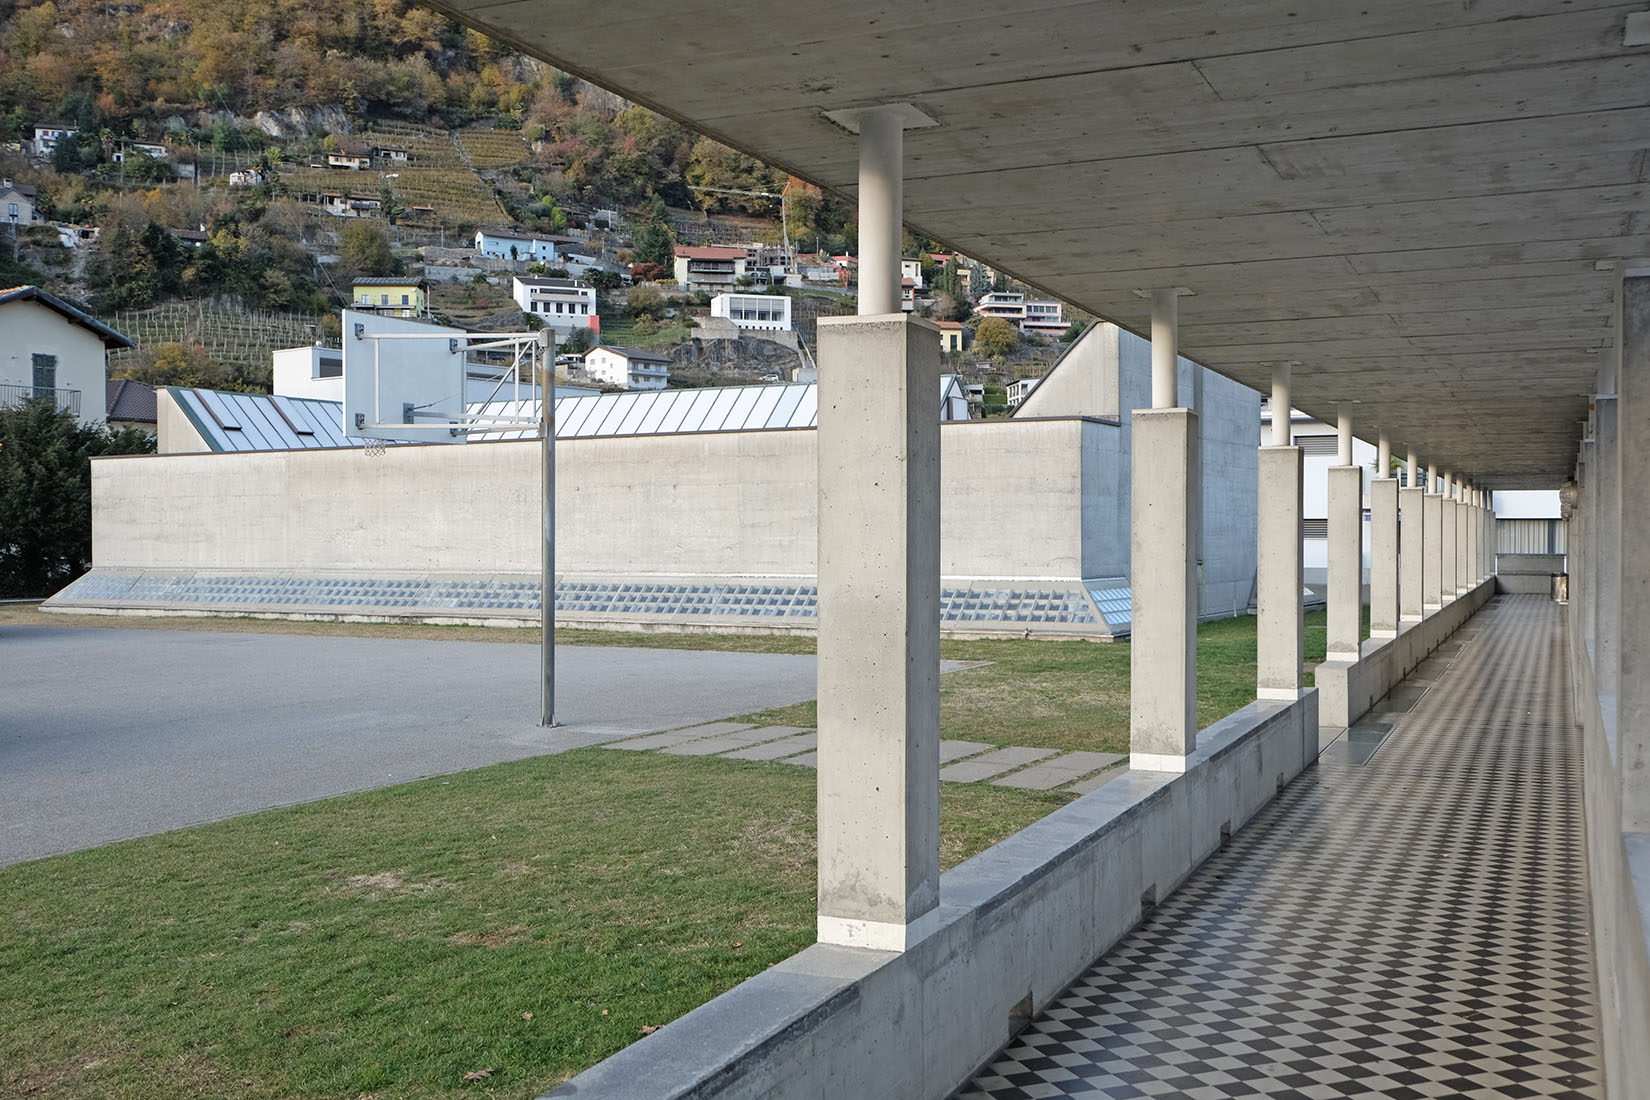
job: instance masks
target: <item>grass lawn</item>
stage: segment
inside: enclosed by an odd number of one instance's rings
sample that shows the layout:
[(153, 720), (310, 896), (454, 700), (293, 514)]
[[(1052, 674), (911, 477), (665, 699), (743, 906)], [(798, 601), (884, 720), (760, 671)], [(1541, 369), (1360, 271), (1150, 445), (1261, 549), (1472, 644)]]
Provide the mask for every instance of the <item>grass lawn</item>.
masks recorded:
[[(590, 749), (521, 761), (239, 818), (0, 869), (0, 1096), (169, 1100), (174, 1097), (531, 1097), (813, 941), (814, 911), (814, 772), (789, 765)], [(944, 657), (983, 664), (942, 678), (942, 723), (945, 736), (994, 743), (1127, 752), (1129, 649), (1126, 644), (1021, 639), (943, 642)], [(46, 615), (27, 605), (0, 605), (0, 624), (327, 634), (536, 644), (537, 631), (412, 625)], [(948, 783), (942, 790), (942, 861), (949, 867), (1069, 801), (1071, 795)], [(1206, 623), (1199, 631), (1199, 717), (1205, 725), (1254, 698), (1254, 619)], [(664, 635), (561, 631), (561, 643), (811, 653), (811, 637)], [(812, 702), (748, 717), (804, 727), (815, 722)], [(1323, 657), (1322, 612), (1307, 618), (1308, 661)]]
[[(814, 774), (798, 767), (586, 749), (269, 812), (0, 869), (0, 1097), (530, 1097), (812, 942), (814, 913)], [(948, 784), (943, 793), (944, 862), (948, 866), (1016, 831), (1072, 797)]]

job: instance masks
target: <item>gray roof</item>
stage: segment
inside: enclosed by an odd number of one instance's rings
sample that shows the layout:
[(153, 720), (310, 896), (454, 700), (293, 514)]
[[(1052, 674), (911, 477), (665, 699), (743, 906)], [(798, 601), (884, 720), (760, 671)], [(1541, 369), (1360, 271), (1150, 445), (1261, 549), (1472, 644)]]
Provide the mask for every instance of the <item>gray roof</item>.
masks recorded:
[(106, 379), (106, 420), (139, 423), (153, 424), (157, 422), (157, 402), (154, 386), (131, 379)]
[(607, 350), (623, 356), (629, 360), (637, 360), (646, 362), (671, 363), (672, 361), (669, 356), (646, 350), (607, 344), (603, 344), (592, 350)]
[(423, 286), (425, 281), (422, 276), (387, 276), (385, 277), (359, 277), (353, 280), (352, 286)]
[(136, 347), (135, 342), (83, 311), (60, 298), (36, 286), (25, 285), (0, 291), (0, 306), (19, 301), (35, 301), (57, 312), (72, 323), (86, 328), (101, 338), (106, 348), (119, 349)]

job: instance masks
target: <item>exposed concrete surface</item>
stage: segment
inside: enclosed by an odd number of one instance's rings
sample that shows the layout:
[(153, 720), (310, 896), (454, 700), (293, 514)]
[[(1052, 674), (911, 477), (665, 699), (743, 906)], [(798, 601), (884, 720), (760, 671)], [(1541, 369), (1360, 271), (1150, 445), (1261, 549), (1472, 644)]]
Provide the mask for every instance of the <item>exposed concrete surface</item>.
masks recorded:
[(0, 632), (0, 666), (6, 669), (5, 707), (0, 708), (0, 865), (267, 808), (606, 741), (809, 699), (815, 691), (814, 657), (568, 646), (558, 650), (558, 729), (538, 728), (538, 648), (532, 645), (20, 626)]

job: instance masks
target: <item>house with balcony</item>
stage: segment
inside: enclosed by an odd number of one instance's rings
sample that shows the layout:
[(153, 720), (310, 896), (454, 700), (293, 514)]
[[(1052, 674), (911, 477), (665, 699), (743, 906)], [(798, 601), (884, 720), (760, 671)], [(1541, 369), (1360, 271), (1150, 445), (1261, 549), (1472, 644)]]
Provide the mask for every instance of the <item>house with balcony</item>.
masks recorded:
[(357, 171), (364, 171), (371, 168), (371, 159), (367, 156), (348, 154), (328, 154), (327, 159), (327, 168)]
[(684, 247), (675, 249), (674, 277), (678, 285), (688, 289), (727, 290), (738, 286), (738, 280), (747, 275), (748, 253), (743, 247), (721, 246)]
[(26, 285), (0, 291), (0, 405), (15, 405), (30, 399), (49, 400), (87, 426), (105, 423), (107, 350), (135, 347), (133, 341), (85, 312), (37, 286)]
[(5, 225), (21, 227), (33, 224), (38, 218), (35, 202), (38, 193), (34, 187), (16, 183), (10, 178), (0, 179), (0, 215), (4, 216)]
[(170, 154), (165, 145), (157, 143), (135, 142), (126, 142), (123, 147), (112, 151), (111, 160), (115, 163), (122, 163), (128, 155), (136, 153), (154, 160), (165, 161), (170, 161)]
[(1024, 302), (1025, 313), (1020, 322), (1022, 332), (1057, 338), (1065, 333), (1069, 323), (1064, 319), (1062, 303), (1052, 300), (1028, 300)]
[(655, 352), (602, 344), (584, 356), (584, 371), (587, 380), (609, 384), (632, 390), (662, 390), (668, 386), (670, 358)]
[(26, 144), (35, 157), (41, 159), (49, 159), (53, 154), (57, 145), (60, 141), (74, 137), (79, 131), (75, 128), (60, 124), (34, 125), (32, 141)]
[(1001, 317), (1014, 322), (1017, 326), (1026, 318), (1026, 301), (1024, 293), (1012, 292), (991, 292), (982, 296), (976, 305), (976, 311), (983, 316), (992, 316)]
[(399, 276), (357, 278), (352, 285), (352, 301), (351, 308), (391, 316), (410, 318), (425, 316), (428, 312), (427, 287), (422, 279)]
[(559, 339), (564, 338), (576, 329), (585, 328), (600, 333), (596, 291), (590, 284), (574, 279), (517, 276), (512, 280), (513, 298), (524, 314), (538, 319), (545, 327), (553, 330)]
[(728, 319), (741, 329), (769, 331), (792, 331), (791, 299), (785, 295), (761, 295), (724, 292), (713, 297), (710, 306), (711, 316)]

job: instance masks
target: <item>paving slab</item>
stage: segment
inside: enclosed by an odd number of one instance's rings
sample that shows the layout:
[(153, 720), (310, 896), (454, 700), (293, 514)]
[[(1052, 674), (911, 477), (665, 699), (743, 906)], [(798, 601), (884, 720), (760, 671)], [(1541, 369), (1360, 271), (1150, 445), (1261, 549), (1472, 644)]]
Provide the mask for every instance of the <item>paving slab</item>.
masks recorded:
[(817, 745), (817, 735), (813, 730), (781, 739), (721, 754), (726, 759), (759, 760), (778, 760), (784, 757), (815, 749)]
[(1072, 782), (1126, 759), (1126, 755), (1088, 751), (1074, 751), (990, 781), (995, 785), (1025, 789), (1046, 790)]
[(751, 723), (711, 722), (706, 724), (610, 743), (604, 747), (636, 751), (650, 751), (722, 734), (753, 728)]
[(1087, 794), (1116, 779), (1129, 774), (1129, 770), (1126, 766), (1111, 769), (1074, 784), (1064, 789), (1079, 794)]
[(939, 744), (940, 748), (940, 763), (944, 765), (959, 759), (984, 752), (996, 746), (986, 743), (971, 742), (960, 740), (942, 739)]
[(778, 726), (754, 727), (720, 736), (668, 746), (661, 750), (664, 754), (698, 756), (715, 755), (729, 751), (784, 738), (807, 731), (799, 727)]
[(817, 768), (817, 752), (811, 751), (801, 755), (784, 758), (781, 762), (794, 765), (811, 768)]
[(974, 782), (1000, 775), (1016, 768), (1056, 755), (1059, 750), (1014, 746), (951, 764), (940, 769), (939, 777), (942, 781), (957, 782)]

